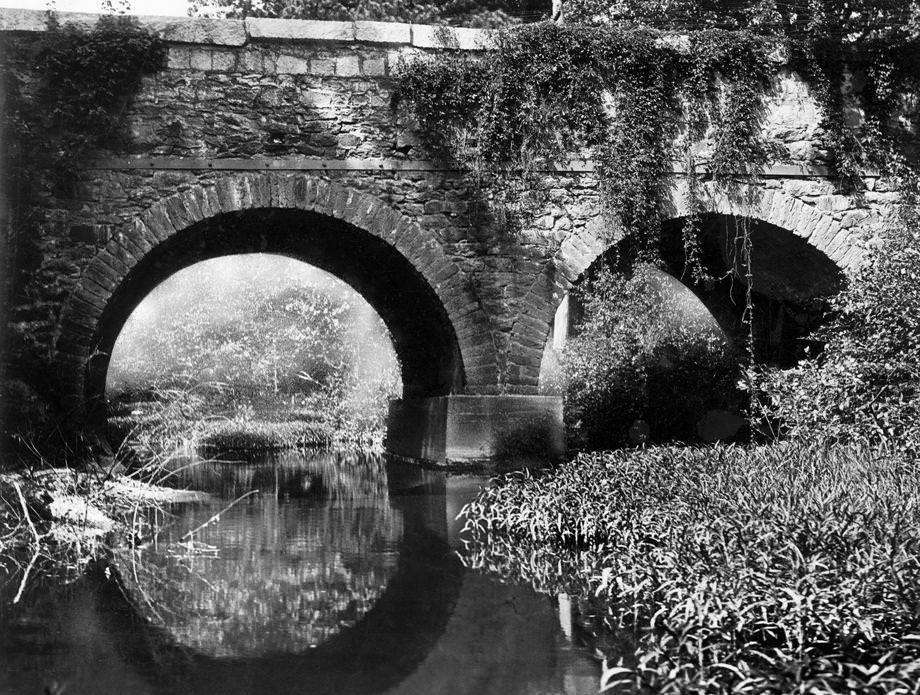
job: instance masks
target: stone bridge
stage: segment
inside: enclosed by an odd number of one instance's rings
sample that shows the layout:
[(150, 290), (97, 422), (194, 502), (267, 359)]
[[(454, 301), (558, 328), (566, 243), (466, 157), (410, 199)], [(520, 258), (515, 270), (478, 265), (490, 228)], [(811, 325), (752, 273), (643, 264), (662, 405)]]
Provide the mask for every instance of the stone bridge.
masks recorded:
[[(378, 312), (390, 330), (403, 371), (404, 399), (391, 407), (389, 446), (395, 452), (438, 460), (488, 457), (520, 428), (545, 427), (547, 451), (558, 453), (562, 447), (559, 398), (540, 394), (541, 361), (559, 304), (585, 271), (618, 242), (616, 233), (605, 228), (591, 164), (582, 161), (541, 173), (542, 203), (513, 233), (495, 224), (491, 201), (481, 199), (463, 173), (435, 160), (404, 108), (392, 103), (393, 75), (398, 63), (441, 51), (488, 51), (488, 32), (393, 23), (140, 18), (168, 45), (168, 64), (145, 80), (127, 109), (128, 140), (85, 161), (75, 200), (40, 196), (41, 230), (32, 242), (36, 257), (29, 285), (13, 305), (13, 320), (30, 327), (37, 351), (46, 356), (61, 392), (80, 413), (97, 412), (103, 397), (108, 356), (126, 318), (147, 293), (176, 270), (213, 256), (256, 251), (289, 255), (329, 271), (356, 288)], [(774, 309), (757, 329), (765, 346), (802, 333), (800, 303), (834, 292), (843, 276), (860, 263), (860, 238), (873, 235), (890, 217), (898, 195), (872, 175), (861, 203), (837, 193), (825, 166), (816, 107), (802, 82), (787, 71), (778, 79), (766, 113), (766, 132), (789, 150), (788, 163), (768, 168), (754, 209), (743, 209), (707, 184), (706, 238), (710, 254), (731, 268), (731, 219), (739, 214), (751, 219), (755, 249), (754, 287)], [(4, 61), (28, 74), (29, 45), (44, 28), (44, 13), (0, 9)], [(740, 316), (725, 283), (696, 291), (730, 335)], [(670, 230), (677, 236), (685, 211), (681, 170), (662, 171), (672, 190)], [(62, 14), (62, 21), (93, 22), (94, 16)], [(675, 253), (672, 272), (680, 276), (679, 254)]]

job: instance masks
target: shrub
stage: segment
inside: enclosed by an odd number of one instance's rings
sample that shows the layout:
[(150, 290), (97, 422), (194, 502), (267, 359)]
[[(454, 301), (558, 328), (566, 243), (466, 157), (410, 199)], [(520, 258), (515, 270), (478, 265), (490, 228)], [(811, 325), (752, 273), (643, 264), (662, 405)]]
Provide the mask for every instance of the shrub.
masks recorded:
[(566, 388), (566, 423), (576, 447), (604, 448), (626, 444), (628, 428), (636, 419), (643, 419), (649, 423), (653, 440), (678, 438), (686, 440), (693, 438), (695, 423), (711, 408), (731, 409), (737, 399), (734, 388), (737, 369), (733, 351), (724, 338), (701, 319), (675, 320), (679, 302), (658, 279), (662, 276), (652, 266), (638, 266), (631, 278), (603, 269), (584, 291), (585, 318), (566, 348), (563, 359)]
[(472, 541), (466, 563), (533, 580), (538, 589), (576, 593), (587, 603), (596, 595), (603, 607), (604, 626), (619, 631), (615, 644), (635, 643), (634, 654), (608, 648), (605, 684), (654, 693), (873, 693), (914, 692), (920, 673), (920, 501), (918, 468), (903, 458), (863, 448), (834, 449), (785, 443), (754, 449), (723, 447), (700, 449), (659, 448), (642, 451), (584, 455), (540, 479), (525, 473), (507, 477), (482, 492), (465, 510)]
[(905, 215), (868, 249), (865, 262), (835, 303), (836, 315), (821, 336), (827, 343), (819, 360), (803, 362), (793, 369), (782, 372), (767, 372), (761, 375), (759, 387), (765, 396), (765, 415), (779, 422), (781, 430), (791, 435), (808, 438), (820, 436), (835, 442), (858, 441), (889, 444), (916, 454), (920, 449), (920, 271), (920, 225), (908, 189)]

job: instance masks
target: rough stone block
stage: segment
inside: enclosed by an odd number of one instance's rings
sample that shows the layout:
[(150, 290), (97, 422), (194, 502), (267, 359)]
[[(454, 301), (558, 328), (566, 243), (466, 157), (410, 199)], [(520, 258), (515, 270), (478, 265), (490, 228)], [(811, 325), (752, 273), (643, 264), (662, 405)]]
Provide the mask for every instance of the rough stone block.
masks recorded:
[(314, 59), (310, 61), (310, 72), (315, 75), (333, 75), (335, 72), (335, 61), (331, 59)]
[(175, 230), (162, 205), (153, 205), (142, 217), (142, 221), (145, 225), (153, 234), (159, 243), (170, 237)]
[(311, 71), (311, 61), (295, 56), (282, 54), (277, 57), (276, 66), (276, 72), (279, 74), (309, 74)]
[(793, 231), (802, 238), (808, 238), (812, 233), (820, 218), (821, 213), (818, 212), (814, 206), (803, 204), (802, 212), (799, 218), (797, 228)]
[(412, 24), (412, 45), (419, 48), (436, 49), (479, 50), (486, 50), (494, 45), (494, 31), (491, 30)]
[(228, 50), (223, 50), (219, 49), (212, 52), (212, 70), (223, 72), (231, 72), (235, 70), (236, 66), (236, 52)]
[(312, 209), (316, 191), (315, 183), (310, 179), (305, 176), (298, 176), (294, 178), (293, 193), (293, 205), (298, 208), (303, 209)]
[(335, 21), (322, 21), (300, 20), (265, 18), (247, 18), (245, 22), (249, 36), (255, 40), (314, 41), (336, 41), (345, 42), (354, 40), (355, 28), (353, 22)]
[(828, 232), (832, 227), (834, 221), (830, 215), (821, 215), (820, 218), (811, 235), (811, 243), (815, 245), (816, 247), (821, 248), (825, 241), (825, 238)]
[(381, 58), (379, 59), (364, 59), (362, 63), (362, 74), (369, 77), (380, 77), (386, 75), (386, 63), (385, 59)]
[(835, 212), (848, 210), (853, 205), (847, 196), (841, 195), (825, 195), (817, 198), (817, 205), (820, 210), (831, 212)]
[(328, 181), (325, 180), (315, 181), (315, 195), (312, 209), (325, 214), (329, 214), (329, 206), (330, 198), (334, 198), (337, 187), (335, 187)]
[(203, 71), (210, 71), (212, 68), (211, 51), (207, 49), (202, 49), (193, 49), (190, 53), (190, 67), (192, 70)]
[(388, 44), (410, 44), (412, 40), (412, 34), (411, 25), (406, 23), (371, 21), (355, 21), (355, 39), (362, 42)]
[(39, 32), (45, 31), (47, 20), (44, 11), (13, 8), (3, 8), (0, 11), (0, 31)]
[(181, 230), (186, 228), (191, 225), (194, 221), (183, 203), (182, 199), (177, 194), (168, 198), (165, 202), (166, 212), (173, 226), (177, 230)]
[(238, 61), (240, 72), (260, 73), (264, 71), (265, 67), (262, 53), (258, 50), (249, 49), (238, 52)]
[(84, 274), (83, 278), (83, 282), (95, 283), (103, 292), (101, 296), (110, 295), (114, 291), (118, 284), (120, 279), (116, 273), (106, 265), (96, 259), (89, 265)]
[(355, 54), (354, 56), (343, 56), (335, 59), (335, 72), (337, 76), (344, 77), (352, 77), (360, 75), (360, 58)]
[(80, 277), (80, 287), (82, 291), (94, 295), (100, 299), (104, 304), (108, 302), (111, 297), (111, 290), (96, 280), (95, 276), (87, 271)]
[(191, 69), (190, 63), (191, 51), (189, 48), (181, 46), (170, 46), (168, 50), (167, 65), (168, 69), (183, 70)]
[(247, 40), (246, 28), (243, 21), (239, 20), (211, 18), (189, 18), (177, 19), (155, 18), (141, 18), (140, 23), (156, 34), (165, 41), (172, 43), (202, 44), (228, 46), (243, 46)]

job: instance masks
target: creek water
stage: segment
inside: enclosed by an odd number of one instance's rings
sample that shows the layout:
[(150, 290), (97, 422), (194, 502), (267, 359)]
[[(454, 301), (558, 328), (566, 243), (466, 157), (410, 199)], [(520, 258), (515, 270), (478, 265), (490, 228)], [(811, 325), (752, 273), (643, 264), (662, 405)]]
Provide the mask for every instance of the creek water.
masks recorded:
[(115, 552), (68, 584), (38, 575), (13, 605), (20, 578), (13, 572), (0, 590), (0, 692), (17, 694), (186, 693), (381, 693), (572, 694), (597, 692), (600, 667), (587, 648), (580, 646), (566, 597), (550, 597), (464, 567), (457, 552), (463, 547), (457, 513), (486, 480), (480, 477), (443, 474), (370, 454), (287, 452), (232, 461), (177, 461), (174, 484), (211, 493), (207, 501), (174, 506), (157, 516), (158, 535), (137, 548)]

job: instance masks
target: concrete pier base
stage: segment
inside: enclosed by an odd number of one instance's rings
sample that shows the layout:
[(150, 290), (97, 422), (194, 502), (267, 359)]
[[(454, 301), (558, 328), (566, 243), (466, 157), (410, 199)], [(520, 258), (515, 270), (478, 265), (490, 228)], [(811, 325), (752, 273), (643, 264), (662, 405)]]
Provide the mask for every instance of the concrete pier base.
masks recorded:
[(390, 402), (385, 447), (389, 453), (439, 464), (447, 464), (517, 462), (539, 463), (560, 460), (565, 454), (561, 398), (556, 396), (478, 395), (451, 395), (441, 397), (394, 400)]

